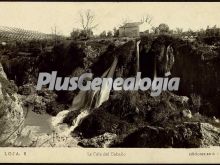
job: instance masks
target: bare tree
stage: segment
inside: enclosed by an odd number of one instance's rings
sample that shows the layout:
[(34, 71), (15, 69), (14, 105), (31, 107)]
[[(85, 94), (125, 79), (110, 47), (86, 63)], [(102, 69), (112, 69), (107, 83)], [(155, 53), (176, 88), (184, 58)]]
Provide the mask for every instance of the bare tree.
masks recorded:
[(148, 14), (145, 15), (144, 14), (141, 18), (141, 22), (145, 22), (149, 24), (151, 24), (152, 18), (153, 17)]
[(97, 24), (95, 24), (95, 14), (89, 9), (85, 11), (81, 11), (79, 14), (80, 18), (80, 23), (83, 30), (87, 33), (93, 32), (91, 31), (99, 25)]

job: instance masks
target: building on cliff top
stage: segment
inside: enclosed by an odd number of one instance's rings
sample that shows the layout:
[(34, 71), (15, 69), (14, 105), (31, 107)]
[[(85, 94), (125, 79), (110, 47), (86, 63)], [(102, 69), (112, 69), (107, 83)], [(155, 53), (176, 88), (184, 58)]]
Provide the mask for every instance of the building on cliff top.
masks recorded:
[(145, 22), (133, 22), (131, 23), (125, 23), (123, 26), (119, 27), (119, 37), (138, 37), (142, 34), (146, 33), (150, 33), (151, 32), (151, 28), (149, 24)]

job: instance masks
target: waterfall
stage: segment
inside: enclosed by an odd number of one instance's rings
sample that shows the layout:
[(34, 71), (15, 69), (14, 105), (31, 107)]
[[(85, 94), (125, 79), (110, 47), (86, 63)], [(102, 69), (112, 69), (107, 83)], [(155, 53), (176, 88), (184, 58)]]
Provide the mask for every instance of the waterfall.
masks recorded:
[(90, 114), (89, 113), (88, 111), (83, 111), (76, 117), (78, 118), (74, 119), (72, 125), (69, 130), (68, 134), (69, 134), (74, 131), (77, 126), (81, 123), (82, 119), (83, 119)]
[[(98, 96), (97, 101), (95, 107), (95, 108), (101, 106), (103, 102), (107, 101), (109, 98), (111, 87), (110, 89), (108, 81), (106, 81)], [(108, 72), (107, 77), (108, 78), (112, 78), (114, 74), (118, 61), (118, 60), (115, 56), (115, 58)]]
[(174, 57), (173, 52), (174, 51), (171, 45), (168, 45), (166, 53), (166, 61), (165, 74), (168, 72), (171, 72), (171, 69), (175, 61)]
[[(93, 90), (85, 91), (80, 91), (78, 95), (73, 99), (72, 106), (69, 110), (61, 111), (63, 112), (58, 113), (54, 122), (57, 123), (62, 123), (63, 119), (68, 115), (69, 111), (80, 110), (80, 114), (73, 120), (72, 125), (66, 132), (68, 134), (69, 134), (74, 131), (77, 126), (78, 128), (78, 126), (84, 118), (90, 114), (90, 110), (96, 108), (97, 108), (103, 104), (103, 102), (107, 101), (109, 98), (111, 87), (110, 89), (109, 84), (107, 80), (103, 85), (100, 91), (91, 91)], [(102, 74), (101, 78), (113, 78), (113, 76), (115, 72), (116, 67), (118, 63), (118, 59), (119, 58), (115, 57), (113, 63), (112, 61), (112, 65)], [(137, 51), (136, 55), (137, 59), (137, 73), (139, 70), (139, 47), (140, 41), (137, 41), (137, 45), (136, 43), (137, 48), (136, 51)]]
[[(102, 87), (100, 91), (88, 91), (88, 93), (91, 93), (86, 96), (84, 97), (91, 96), (87, 99), (89, 100), (83, 101), (83, 99), (81, 103), (78, 104), (83, 105), (85, 107), (81, 106), (81, 112), (73, 122), (71, 127), (70, 128), (70, 132), (74, 131), (75, 129), (85, 117), (89, 115), (90, 113), (89, 111), (92, 109), (96, 108), (102, 105), (102, 103), (108, 100), (109, 98), (111, 88), (109, 87), (108, 82), (107, 80), (104, 85), (103, 83), (103, 89)], [(104, 78), (104, 77), (111, 78), (113, 77), (118, 61), (117, 57), (115, 57), (113, 62), (109, 69), (106, 70), (101, 77)], [(75, 109), (79, 106), (73, 104), (73, 108)], [(95, 102), (96, 100), (94, 107), (93, 105), (93, 101), (96, 96)], [(88, 94), (85, 91), (84, 95)], [(73, 102), (74, 103), (75, 101), (75, 97)]]
[[(83, 119), (90, 114), (90, 110), (98, 107), (102, 105), (102, 103), (108, 100), (109, 98), (111, 88), (109, 87), (108, 82), (107, 80), (104, 85), (103, 83), (103, 89), (102, 87), (100, 91), (91, 91), (93, 90), (85, 91), (80, 91), (78, 95), (73, 99), (72, 106), (69, 110), (65, 110), (58, 113), (56, 117), (54, 117), (53, 121), (53, 125), (59, 127), (58, 125), (63, 122), (63, 119), (67, 116), (70, 111), (79, 110), (81, 111), (79, 115), (73, 120), (72, 124), (73, 125), (64, 131), (67, 136), (72, 132), (74, 131), (76, 127), (80, 124)], [(113, 62), (111, 66), (105, 71), (101, 77), (102, 78), (106, 77), (107, 78), (112, 78), (114, 74), (118, 61), (117, 57), (115, 57)], [(95, 104), (94, 102), (95, 100)]]
[[(136, 47), (136, 72), (139, 72), (140, 70), (140, 41), (141, 43), (140, 39), (138, 42), (137, 40)], [(140, 83), (140, 82), (139, 81), (139, 83)]]
[(53, 127), (55, 127), (59, 124), (63, 122), (63, 120), (69, 112), (68, 110), (64, 110), (60, 112), (54, 117), (52, 117), (52, 119), (51, 123)]
[(137, 60), (136, 61), (137, 65), (136, 63), (137, 67), (137, 69), (136, 67), (137, 72), (139, 72), (140, 68), (139, 64), (140, 66), (140, 60), (139, 62), (140, 57), (140, 53), (139, 50), (140, 50), (139, 46), (141, 41), (137, 41), (136, 46), (137, 51), (136, 49), (137, 53), (136, 54)]

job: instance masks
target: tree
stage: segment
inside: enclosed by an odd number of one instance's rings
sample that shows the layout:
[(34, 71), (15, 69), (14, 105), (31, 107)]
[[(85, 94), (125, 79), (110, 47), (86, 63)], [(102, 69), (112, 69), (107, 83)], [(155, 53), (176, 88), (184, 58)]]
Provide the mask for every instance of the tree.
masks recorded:
[(156, 32), (157, 27), (152, 26), (151, 29), (155, 34)]
[(70, 37), (74, 40), (79, 39), (81, 31), (78, 29), (73, 29), (73, 30), (70, 35), (72, 36)]
[(145, 15), (141, 17), (141, 22), (145, 22), (149, 24), (151, 24), (152, 18), (153, 17), (148, 14)]
[(206, 29), (205, 31), (202, 27), (198, 32), (198, 36), (203, 37), (206, 35)]
[(114, 37), (118, 37), (119, 35), (119, 29), (116, 29), (115, 26), (113, 30), (114, 36)]
[(71, 33), (72, 34), (70, 34), (72, 39), (74, 40), (81, 39), (89, 39), (89, 37), (93, 36), (93, 32), (90, 30), (86, 30), (88, 31), (78, 29), (74, 29)]
[(181, 33), (182, 35), (183, 29), (182, 28), (176, 28), (176, 33), (180, 35)]
[(98, 26), (98, 24), (95, 24), (95, 15), (92, 11), (88, 9), (89, 10), (83, 11), (82, 10), (79, 14), (80, 18), (80, 23), (83, 30), (87, 35), (89, 37), (93, 34), (92, 31), (92, 30)]
[(107, 37), (106, 36), (106, 31), (102, 31), (104, 32), (100, 33), (100, 37), (103, 38)]
[(163, 23), (161, 23), (158, 27), (158, 29), (160, 34), (164, 34), (169, 32), (169, 26), (167, 24)]
[(194, 34), (193, 30), (189, 28), (187, 32), (186, 30), (186, 35), (188, 36), (192, 36)]
[(107, 36), (108, 37), (112, 37), (113, 36), (112, 31), (108, 31)]

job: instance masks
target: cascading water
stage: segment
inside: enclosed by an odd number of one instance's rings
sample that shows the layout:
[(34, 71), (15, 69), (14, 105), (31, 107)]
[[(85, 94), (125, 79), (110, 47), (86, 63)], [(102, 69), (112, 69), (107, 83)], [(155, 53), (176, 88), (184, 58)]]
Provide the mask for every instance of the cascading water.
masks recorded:
[[(111, 90), (109, 87), (108, 81), (106, 81), (100, 91), (80, 91), (78, 95), (74, 98), (71, 109), (62, 111), (61, 112), (57, 114), (57, 116), (52, 118), (52, 123), (54, 123), (53, 126), (58, 128), (58, 129), (60, 133), (61, 127), (63, 130), (63, 135), (69, 136), (81, 122), (84, 118), (90, 114), (90, 110), (98, 107), (102, 105), (102, 103), (108, 100), (109, 99), (110, 91)], [(67, 125), (62, 123), (64, 118), (67, 116), (70, 111), (74, 111), (75, 110), (79, 110), (81, 111), (79, 115), (73, 120), (72, 125), (71, 127), (67, 127), (65, 126), (65, 129), (63, 129), (64, 125)], [(113, 62), (111, 66), (105, 71), (101, 77), (102, 78), (113, 78), (118, 61), (118, 57), (115, 57)], [(137, 58), (137, 71), (139, 71), (139, 47), (140, 41), (137, 41), (137, 54), (136, 52)]]
[[(108, 81), (107, 80), (100, 91), (80, 91), (78, 95), (74, 99), (72, 103), (72, 107), (70, 109), (59, 112), (55, 117), (50, 117), (52, 116), (46, 114), (42, 115), (34, 113), (31, 109), (25, 122), (25, 126), (21, 133), (21, 137), (16, 140), (15, 146), (26, 146), (49, 147), (66, 147), (64, 146), (73, 147), (78, 147), (78, 137), (72, 137), (71, 132), (73, 132), (75, 129), (81, 122), (84, 118), (90, 114), (91, 110), (100, 106), (109, 99), (110, 89), (108, 85)], [(116, 56), (113, 61), (111, 66), (102, 74), (101, 78), (113, 78), (118, 61)], [(80, 110), (80, 114), (73, 120), (71, 128), (63, 122), (64, 118), (68, 115), (69, 111)], [(139, 48), (140, 40), (137, 43), (137, 71), (139, 71)], [(33, 123), (33, 121), (37, 121), (37, 123)]]
[[(74, 98), (72, 105), (72, 108), (69, 110), (63, 111), (58, 114), (55, 118), (57, 119), (54, 119), (60, 122), (58, 123), (62, 123), (63, 119), (67, 116), (68, 112), (74, 110), (79, 110), (81, 111), (79, 115), (74, 119), (72, 125), (65, 133), (69, 134), (75, 130), (75, 129), (80, 123), (84, 118), (90, 114), (90, 110), (98, 107), (102, 105), (102, 103), (108, 100), (109, 98), (110, 93), (110, 89), (108, 85), (108, 81), (107, 80), (100, 91), (80, 91), (78, 95)], [(102, 78), (106, 77), (107, 78), (112, 78), (114, 74), (118, 61), (117, 57), (116, 56), (111, 66), (103, 73)], [(139, 72), (140, 70), (140, 51), (139, 53), (140, 47), (140, 42), (142, 41), (137, 41), (136, 46), (136, 60), (137, 58), (136, 65), (136, 71)], [(172, 47), (169, 45), (164, 53), (165, 53), (166, 63), (170, 60), (169, 54)], [(154, 65), (154, 78), (156, 78), (157, 77), (156, 60), (155, 58)], [(94, 100), (96, 101), (94, 104)]]
[[(72, 126), (64, 130), (63, 131), (66, 136), (71, 135), (69, 134), (75, 130), (75, 129), (85, 117), (89, 115), (91, 109), (97, 108), (98, 107), (102, 105), (102, 103), (109, 99), (110, 91), (110, 89), (108, 85), (108, 80), (104, 85), (103, 83), (103, 88), (99, 91), (80, 91), (78, 95), (74, 98), (71, 109), (69, 110), (65, 110), (58, 113), (57, 116), (52, 118), (52, 123), (54, 123), (53, 126), (59, 128), (57, 129), (61, 130), (60, 127), (64, 128), (63, 127), (64, 124), (62, 123), (64, 118), (65, 118), (70, 111), (79, 110), (81, 111), (79, 115), (73, 120)], [(118, 61), (117, 57), (116, 56), (110, 68), (105, 71), (102, 76), (102, 78), (106, 77), (108, 78), (112, 78), (114, 74)], [(95, 99), (95, 104), (93, 104)]]
[[(97, 101), (95, 107), (97, 107), (101, 106), (103, 102), (107, 101), (109, 98), (110, 92), (110, 88), (108, 82), (109, 81), (106, 81), (98, 96)], [(107, 76), (107, 78), (112, 78), (114, 74), (118, 61), (119, 60), (115, 57), (114, 61), (113, 61), (112, 65), (109, 70)]]
[(140, 60), (140, 54), (139, 49), (140, 51), (139, 46), (141, 41), (137, 41), (136, 46), (137, 51), (136, 49), (137, 54), (136, 52), (137, 62), (136, 60), (137, 64), (136, 63), (137, 67), (136, 69), (138, 73), (140, 69), (139, 64), (140, 66), (140, 63), (139, 58)]

